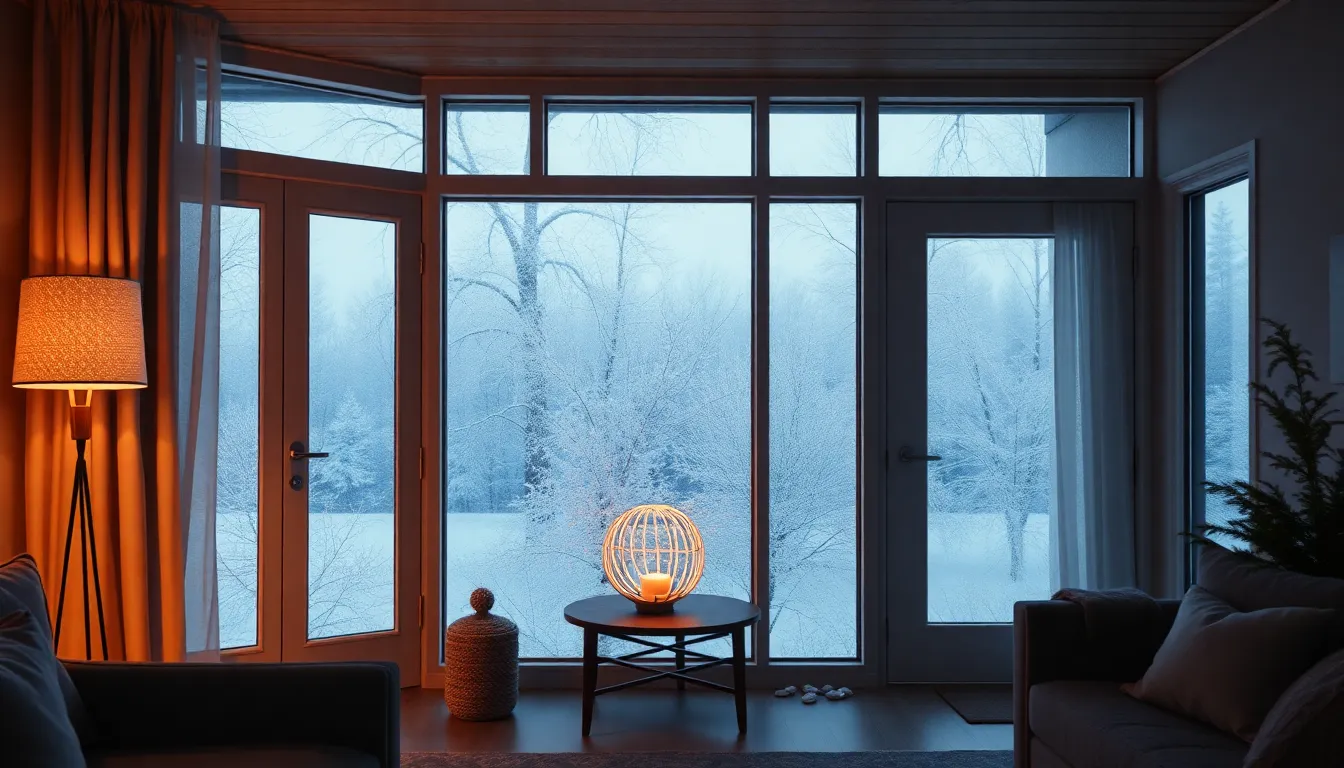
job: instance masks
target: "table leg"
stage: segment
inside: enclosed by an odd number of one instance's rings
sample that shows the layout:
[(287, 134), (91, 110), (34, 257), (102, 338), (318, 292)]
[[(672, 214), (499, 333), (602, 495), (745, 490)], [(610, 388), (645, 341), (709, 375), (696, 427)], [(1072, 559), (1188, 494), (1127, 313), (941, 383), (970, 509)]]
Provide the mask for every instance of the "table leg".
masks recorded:
[(585, 628), (584, 633), (582, 708), (582, 734), (585, 738), (590, 735), (596, 688), (598, 667), (597, 655), (598, 645), (598, 633), (595, 629)]
[(740, 627), (732, 631), (732, 640), (733, 654), (732, 661), (736, 710), (739, 732), (744, 734), (747, 730), (746, 691), (745, 678), (745, 629)]
[[(676, 647), (675, 651), (676, 661), (676, 667), (678, 671), (684, 671), (686, 666), (685, 649), (686, 635), (676, 635)], [(687, 688), (684, 680), (677, 679), (677, 689), (682, 692)]]

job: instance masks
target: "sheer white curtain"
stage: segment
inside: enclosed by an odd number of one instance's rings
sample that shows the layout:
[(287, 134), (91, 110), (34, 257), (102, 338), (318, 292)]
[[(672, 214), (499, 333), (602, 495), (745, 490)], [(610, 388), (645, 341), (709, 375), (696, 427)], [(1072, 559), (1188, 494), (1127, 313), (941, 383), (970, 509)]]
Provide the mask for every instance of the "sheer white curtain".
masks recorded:
[(1135, 585), (1134, 434), (1134, 391), (1133, 208), (1129, 203), (1063, 203), (1055, 205), (1054, 297), (1057, 453), (1056, 460), (1057, 511), (1052, 519), (1053, 588), (1105, 589)]
[(218, 598), (215, 529), (217, 490), (220, 331), (220, 52), (217, 22), (202, 15), (181, 12), (176, 22), (177, 94), (181, 124), (174, 159), (174, 174), (179, 205), (180, 273), (177, 295), (179, 316), (177, 343), (177, 423), (185, 556), (185, 636), (187, 652), (195, 658), (217, 658), (219, 647)]

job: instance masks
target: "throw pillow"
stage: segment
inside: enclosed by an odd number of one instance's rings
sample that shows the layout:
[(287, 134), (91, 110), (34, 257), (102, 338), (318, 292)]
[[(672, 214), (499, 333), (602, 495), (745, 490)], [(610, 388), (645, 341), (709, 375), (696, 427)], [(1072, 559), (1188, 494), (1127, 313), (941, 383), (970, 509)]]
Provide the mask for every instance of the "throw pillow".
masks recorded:
[(63, 668), (52, 652), (45, 627), (28, 611), (17, 611), (0, 618), (0, 713), (0, 742), (3, 746), (3, 764), (15, 768), (82, 768), (85, 764), (79, 741), (66, 710), (57, 673)]
[(1344, 649), (1329, 655), (1311, 668), (1288, 688), (1267, 715), (1246, 757), (1245, 768), (1294, 768), (1298, 766), (1331, 765), (1344, 751), (1344, 676)]
[(1333, 609), (1344, 612), (1344, 579), (1310, 576), (1285, 570), (1247, 553), (1235, 552), (1214, 544), (1203, 544), (1199, 551), (1197, 584), (1241, 611), (1254, 611), (1269, 608), (1295, 606)]
[(1214, 725), (1249, 742), (1254, 738), (1268, 712), (1286, 689), (1327, 651), (1334, 611), (1313, 608), (1285, 607), (1242, 613), (1197, 584), (1186, 593), (1171, 630), (1141, 681), (1123, 687), (1133, 697)]
[[(22, 554), (0, 565), (0, 616), (22, 610), (33, 616), (46, 640), (46, 647), (51, 650), (54, 646), (45, 594), (40, 575), (35, 562), (31, 556)], [(57, 677), (68, 715), (74, 725), (82, 743), (92, 742), (92, 730), (91, 723), (78, 692), (63, 665), (58, 664)]]

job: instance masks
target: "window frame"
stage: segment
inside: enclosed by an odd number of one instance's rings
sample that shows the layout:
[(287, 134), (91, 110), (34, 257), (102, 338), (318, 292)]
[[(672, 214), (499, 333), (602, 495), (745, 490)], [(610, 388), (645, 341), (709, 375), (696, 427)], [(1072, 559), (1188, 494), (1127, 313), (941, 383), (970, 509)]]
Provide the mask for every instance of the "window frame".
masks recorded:
[[(1202, 522), (1206, 499), (1202, 484), (1204, 477), (1204, 362), (1205, 350), (1204, 327), (1204, 195), (1243, 181), (1248, 182), (1248, 328), (1249, 360), (1248, 381), (1257, 380), (1260, 364), (1258, 293), (1256, 144), (1251, 142), (1215, 156), (1164, 179), (1175, 199), (1166, 206), (1176, 222), (1172, 252), (1179, 255), (1179, 320), (1181, 330), (1179, 348), (1181, 450), (1176, 515), (1167, 515), (1160, 528), (1174, 539)], [(1179, 594), (1196, 582), (1199, 544), (1182, 536), (1174, 546), (1160, 547), (1156, 555), (1164, 560), (1167, 589)], [(1259, 482), (1259, 414), (1252, 399), (1247, 436), (1250, 460), (1248, 482)]]
[[(768, 632), (755, 632), (748, 673), (750, 685), (782, 685), (802, 675), (841, 674), (859, 684), (878, 684), (886, 681), (886, 571), (883, 565), (887, 495), (882, 434), (885, 419), (879, 394), (885, 366), (881, 322), (886, 208), (889, 201), (985, 199), (1014, 200), (1144, 200), (1150, 165), (1141, 141), (1131, 140), (1132, 176), (1103, 178), (879, 177), (877, 173), (877, 116), (883, 100), (916, 100), (930, 107), (974, 101), (990, 105), (1005, 97), (1018, 105), (1104, 104), (1131, 108), (1131, 135), (1148, 137), (1153, 127), (1141, 119), (1151, 90), (1127, 82), (1052, 83), (1023, 90), (1019, 84), (972, 82), (952, 84), (904, 83), (838, 79), (823, 81), (537, 78), (425, 78), (426, 102), (509, 96), (531, 102), (531, 173), (520, 176), (435, 176), (426, 179), (426, 251), (434, 255), (425, 261), (425, 394), (430, 400), (441, 398), (442, 360), (439, 354), (442, 236), (440, 212), (444, 199), (571, 198), (705, 199), (748, 198), (755, 201), (753, 372), (753, 542), (756, 603), (768, 605), (768, 554), (762, 551), (769, 527), (768, 412), (769, 316), (758, 309), (769, 306), (769, 203), (858, 201), (859, 296), (858, 443), (858, 658), (850, 661), (771, 658)], [(549, 102), (630, 102), (657, 93), (651, 102), (674, 103), (696, 100), (753, 103), (753, 175), (740, 177), (675, 176), (551, 176), (545, 172), (546, 123)], [(773, 103), (857, 103), (858, 173), (852, 177), (770, 176), (769, 106)], [(456, 617), (443, 615), (442, 553), (426, 545), (424, 569), (426, 602), (424, 683), (428, 688), (442, 683), (439, 646), (441, 627)], [(442, 544), (441, 505), (443, 453), (440, 435), (427, 435), (424, 490), (427, 529), (421, 540)], [(524, 664), (522, 682), (529, 687), (578, 687), (580, 667), (576, 659)], [(426, 401), (426, 416), (442, 431), (441, 403)], [(443, 135), (426, 137), (426, 153), (441, 152)], [(427, 167), (438, 167), (439, 159), (431, 157)]]

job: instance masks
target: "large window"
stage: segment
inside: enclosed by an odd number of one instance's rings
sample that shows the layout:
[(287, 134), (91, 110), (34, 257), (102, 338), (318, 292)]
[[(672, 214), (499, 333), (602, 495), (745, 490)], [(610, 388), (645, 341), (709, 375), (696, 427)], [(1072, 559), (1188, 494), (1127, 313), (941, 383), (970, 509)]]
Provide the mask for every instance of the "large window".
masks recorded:
[[(690, 99), (443, 93), (439, 172), (428, 183), (442, 198), (441, 465), (442, 618), (445, 624), (466, 612), (473, 587), (492, 588), (498, 610), (519, 623), (522, 657), (535, 661), (579, 656), (582, 637), (562, 619), (566, 603), (609, 591), (600, 564), (600, 544), (610, 520), (636, 503), (669, 503), (687, 511), (703, 531), (708, 559), (699, 591), (756, 599), (764, 613), (752, 641), (758, 664), (870, 660), (875, 633), (863, 614), (886, 567), (927, 594), (926, 623), (970, 625), (1008, 622), (1013, 601), (1050, 593), (1055, 421), (1050, 237), (936, 236), (928, 242), (928, 294), (862, 297), (872, 255), (888, 245), (862, 221), (874, 185), (894, 200), (916, 188), (906, 177), (1128, 177), (1132, 173), (1131, 106), (900, 105), (866, 95), (813, 93), (793, 96)], [(864, 382), (886, 375), (909, 375), (928, 396), (928, 439), (954, 458), (928, 466), (927, 558), (893, 566), (881, 562), (870, 514), (906, 514), (897, 499), (867, 510), (885, 482), (870, 471), (888, 436), (865, 430)], [(929, 359), (928, 371), (865, 360), (864, 317), (884, 319), (883, 300), (926, 301)]]
[(857, 593), (857, 344), (858, 206), (852, 202), (773, 203), (770, 213), (770, 537), (771, 653), (775, 658), (854, 658), (858, 657)]
[(523, 175), (529, 173), (529, 107), (526, 101), (491, 102), (455, 100), (445, 102), (444, 117), (445, 140), (444, 145), (443, 172), (449, 175)]
[(1207, 494), (1198, 484), (1204, 481), (1226, 483), (1251, 480), (1251, 397), (1248, 386), (1251, 379), (1250, 354), (1253, 331), (1250, 313), (1251, 274), (1249, 260), (1249, 180), (1241, 180), (1189, 197), (1192, 346), (1192, 422), (1196, 429), (1192, 436), (1195, 491), (1192, 495), (1192, 522), (1227, 523), (1236, 512), (1220, 499)]
[(226, 147), (313, 159), (419, 172), (423, 171), (423, 109), (420, 103), (393, 101), (225, 73), (221, 78), (221, 144)]
[(776, 176), (855, 176), (858, 171), (858, 104), (848, 104), (794, 102), (779, 102), (770, 105), (770, 174)]
[(1121, 177), (1131, 175), (1131, 115), (1128, 107), (974, 107), (956, 109), (884, 105), (879, 118), (879, 169), (882, 176), (1067, 177)]
[(752, 174), (752, 105), (737, 103), (577, 103), (557, 102), (549, 104), (547, 120), (547, 173), (555, 175), (704, 176), (747, 176)]
[(497, 595), (497, 609), (520, 624), (523, 657), (573, 657), (581, 651), (581, 635), (563, 621), (563, 608), (568, 602), (605, 591), (599, 548), (609, 522), (632, 505), (669, 502), (689, 513), (702, 531), (708, 555), (701, 591), (746, 598), (751, 594), (751, 506), (750, 502), (752, 207), (744, 202), (590, 201), (451, 201), (444, 208), (445, 271), (444, 288), (444, 595), (448, 617), (466, 612), (472, 587), (489, 586)]

